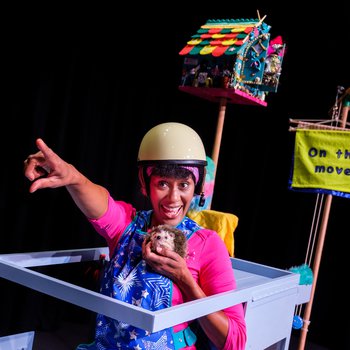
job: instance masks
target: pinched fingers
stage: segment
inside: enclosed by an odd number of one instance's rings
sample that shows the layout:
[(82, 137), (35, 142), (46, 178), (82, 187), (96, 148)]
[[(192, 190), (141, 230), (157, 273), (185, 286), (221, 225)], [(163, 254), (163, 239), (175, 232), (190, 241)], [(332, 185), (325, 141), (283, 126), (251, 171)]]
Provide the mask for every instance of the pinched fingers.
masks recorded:
[(59, 167), (63, 163), (61, 158), (50, 148), (46, 144), (42, 139), (38, 138), (36, 141), (36, 145), (39, 150), (37, 153), (28, 156), (28, 157), (24, 162), (24, 171), (25, 175), (28, 179), (32, 181), (41, 176), (49, 174), (54, 170)]
[(35, 154), (31, 155), (30, 154), (24, 162), (24, 174), (30, 181), (34, 181), (36, 179), (49, 173), (49, 168), (46, 163), (45, 159), (41, 151), (40, 151)]
[(67, 163), (62, 160), (58, 155), (47, 146), (43, 140), (39, 138), (36, 141), (36, 145), (39, 150), (37, 153), (29, 155), (24, 162), (24, 174), (29, 180), (33, 182), (29, 189), (31, 193), (41, 188), (53, 188), (63, 186), (67, 184), (67, 178), (70, 169)]

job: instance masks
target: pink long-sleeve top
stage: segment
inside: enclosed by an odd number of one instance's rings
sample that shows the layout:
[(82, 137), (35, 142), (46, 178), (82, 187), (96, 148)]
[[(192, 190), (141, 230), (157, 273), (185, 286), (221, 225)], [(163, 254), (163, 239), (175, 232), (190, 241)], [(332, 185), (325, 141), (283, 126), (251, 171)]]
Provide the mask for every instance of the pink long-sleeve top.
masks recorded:
[[(214, 231), (203, 228), (195, 232), (188, 241), (188, 256), (185, 261), (195, 280), (200, 286), (207, 296), (233, 290), (237, 287), (231, 263), (227, 249), (224, 243), (217, 233)], [(135, 216), (136, 210), (132, 205), (121, 201), (116, 201), (109, 195), (108, 208), (105, 214), (100, 219), (89, 219), (95, 230), (105, 238), (109, 247), (110, 255), (112, 255), (120, 237)], [(244, 350), (246, 341), (246, 327), (242, 303), (223, 310), (229, 319), (229, 326), (228, 335), (223, 350)], [(172, 305), (174, 306), (184, 302), (179, 288), (173, 283)], [(187, 327), (188, 322), (173, 327), (175, 332)], [(196, 349), (196, 346), (189, 346), (183, 349)]]

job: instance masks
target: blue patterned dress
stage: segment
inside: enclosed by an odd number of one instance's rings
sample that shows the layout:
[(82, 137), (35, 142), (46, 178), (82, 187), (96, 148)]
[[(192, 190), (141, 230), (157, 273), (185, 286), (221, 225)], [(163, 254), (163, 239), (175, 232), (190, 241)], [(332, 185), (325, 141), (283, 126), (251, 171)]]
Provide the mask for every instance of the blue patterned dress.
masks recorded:
[[(114, 252), (104, 272), (100, 293), (139, 307), (153, 311), (160, 310), (172, 306), (172, 296), (173, 284), (170, 279), (153, 271), (142, 258), (142, 244), (150, 224), (152, 211), (139, 211), (122, 235)], [(96, 321), (95, 342), (89, 345), (80, 344), (76, 350), (93, 349), (104, 350), (127, 349), (138, 350), (145, 349), (174, 350), (178, 349), (174, 343), (174, 337), (173, 327), (152, 333), (98, 313)], [(201, 227), (186, 216), (177, 227), (183, 231), (188, 239)]]

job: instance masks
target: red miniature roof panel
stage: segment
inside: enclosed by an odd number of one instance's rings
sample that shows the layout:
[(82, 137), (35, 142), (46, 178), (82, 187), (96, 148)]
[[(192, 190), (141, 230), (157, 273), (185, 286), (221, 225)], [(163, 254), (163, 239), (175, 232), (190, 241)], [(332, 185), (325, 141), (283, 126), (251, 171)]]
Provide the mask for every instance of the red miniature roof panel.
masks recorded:
[(231, 55), (236, 54), (238, 50), (249, 38), (249, 33), (261, 23), (258, 19), (240, 19), (238, 20), (210, 20), (198, 30), (196, 34), (192, 36), (190, 41), (188, 41), (186, 46), (180, 51), (179, 55), (197, 55), (210, 54), (216, 57), (223, 55)]

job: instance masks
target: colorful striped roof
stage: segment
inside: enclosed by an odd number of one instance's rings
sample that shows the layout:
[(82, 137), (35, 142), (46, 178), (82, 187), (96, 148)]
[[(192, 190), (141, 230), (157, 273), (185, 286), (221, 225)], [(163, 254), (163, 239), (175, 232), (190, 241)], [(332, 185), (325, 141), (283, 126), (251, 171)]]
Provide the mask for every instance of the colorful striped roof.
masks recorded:
[(256, 19), (232, 19), (214, 20), (212, 19), (207, 21), (205, 25), (201, 26), (197, 33), (193, 35), (184, 48), (178, 53), (181, 55), (210, 55), (217, 57), (224, 55), (231, 55), (236, 54), (239, 49), (248, 39), (250, 33), (262, 24), (262, 20)]

